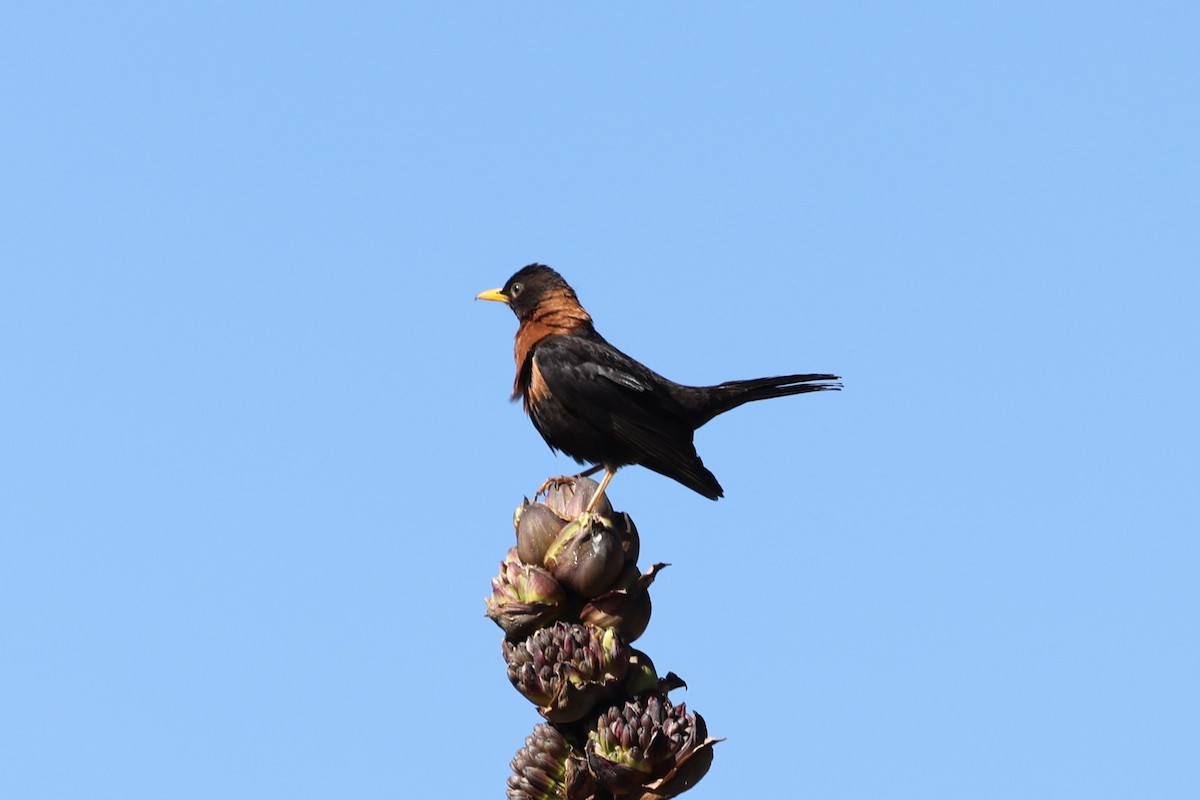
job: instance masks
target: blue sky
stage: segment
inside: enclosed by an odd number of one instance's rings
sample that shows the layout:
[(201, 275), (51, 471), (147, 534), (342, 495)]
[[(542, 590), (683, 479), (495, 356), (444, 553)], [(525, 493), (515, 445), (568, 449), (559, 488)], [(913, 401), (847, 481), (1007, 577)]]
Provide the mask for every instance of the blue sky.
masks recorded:
[(509, 760), (537, 718), (507, 682), (482, 597), (511, 538), (511, 509), (548, 475), (569, 471), (510, 402), (512, 314), (471, 298), (533, 260), (555, 265), (574, 285), (605, 337), (669, 377), (692, 384), (808, 370), (841, 373), (846, 391), (749, 405), (703, 428), (696, 444), (728, 495), (714, 504), (645, 469), (622, 470), (609, 494), (643, 531), (643, 562), (672, 562), (654, 586), (655, 618), (639, 646), (691, 685), (679, 694), (723, 737), (712, 773), (688, 797), (957, 798), (1195, 798), (1200, 792), (1198, 528), (1200, 283), (1200, 73), (1194, 4), (530, 4), (60, 4), (9, 6), (0, 15), (0, 629), (0, 796), (15, 798), (360, 798), (501, 796)]

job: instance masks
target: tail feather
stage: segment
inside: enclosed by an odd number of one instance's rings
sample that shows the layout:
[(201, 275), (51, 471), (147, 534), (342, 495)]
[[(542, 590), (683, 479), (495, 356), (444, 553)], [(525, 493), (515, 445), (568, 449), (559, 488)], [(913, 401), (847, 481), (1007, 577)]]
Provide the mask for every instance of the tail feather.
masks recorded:
[(711, 500), (716, 500), (724, 496), (723, 489), (713, 473), (706, 468), (698, 456), (691, 463), (683, 464), (664, 464), (648, 461), (640, 462), (646, 467), (676, 481)]
[(817, 391), (836, 391), (842, 388), (839, 376), (830, 374), (795, 374), (791, 375), (732, 381), (709, 387), (695, 387), (683, 400), (693, 415), (694, 427), (699, 427), (718, 415), (749, 402)]

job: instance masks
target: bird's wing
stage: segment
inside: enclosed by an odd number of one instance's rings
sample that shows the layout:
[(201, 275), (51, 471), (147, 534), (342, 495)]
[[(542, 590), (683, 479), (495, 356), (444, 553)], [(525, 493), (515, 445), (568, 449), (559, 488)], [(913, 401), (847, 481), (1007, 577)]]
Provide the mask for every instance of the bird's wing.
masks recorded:
[(687, 414), (670, 392), (671, 383), (605, 342), (577, 336), (559, 335), (541, 341), (534, 354), (534, 361), (546, 389), (562, 408), (582, 423), (614, 438), (620, 450), (637, 456), (632, 460), (692, 487), (704, 486), (702, 493), (711, 494), (715, 480), (700, 462), (692, 443), (693, 428), (689, 425)]
[(668, 435), (682, 433), (690, 439), (691, 430), (686, 424), (683, 409), (670, 395), (667, 381), (606, 343), (578, 336), (558, 335), (543, 340), (536, 349), (534, 361), (547, 390), (565, 407), (586, 422), (608, 428), (611, 422), (623, 421), (633, 426), (657, 429)]

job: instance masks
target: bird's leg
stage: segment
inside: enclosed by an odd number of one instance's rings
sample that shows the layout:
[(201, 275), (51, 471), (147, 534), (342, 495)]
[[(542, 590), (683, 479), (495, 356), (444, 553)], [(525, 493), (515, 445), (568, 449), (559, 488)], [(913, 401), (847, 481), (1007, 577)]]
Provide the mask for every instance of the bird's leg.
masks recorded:
[(590, 476), (603, 468), (603, 464), (598, 464), (574, 476), (560, 476), (547, 478), (535, 493), (535, 498), (546, 494), (550, 489), (572, 483), (578, 479)]
[(598, 489), (591, 499), (584, 513), (593, 513), (599, 502), (604, 496), (605, 490), (607, 486), (616, 472), (616, 468), (612, 467), (605, 467), (605, 474), (599, 485)]

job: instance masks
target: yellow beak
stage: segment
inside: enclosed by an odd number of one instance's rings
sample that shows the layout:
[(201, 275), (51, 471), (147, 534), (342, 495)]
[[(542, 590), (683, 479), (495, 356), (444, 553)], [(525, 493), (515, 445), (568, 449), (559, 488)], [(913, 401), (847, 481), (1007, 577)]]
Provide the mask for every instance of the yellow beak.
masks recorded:
[(509, 297), (504, 294), (501, 289), (490, 289), (477, 295), (476, 299), (501, 302), (505, 303), (509, 303)]

